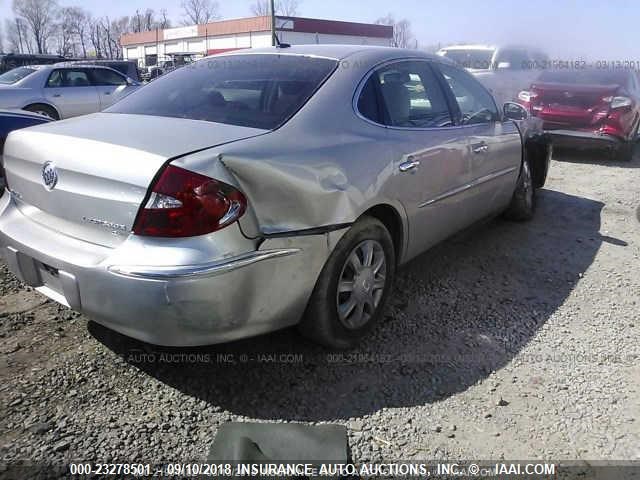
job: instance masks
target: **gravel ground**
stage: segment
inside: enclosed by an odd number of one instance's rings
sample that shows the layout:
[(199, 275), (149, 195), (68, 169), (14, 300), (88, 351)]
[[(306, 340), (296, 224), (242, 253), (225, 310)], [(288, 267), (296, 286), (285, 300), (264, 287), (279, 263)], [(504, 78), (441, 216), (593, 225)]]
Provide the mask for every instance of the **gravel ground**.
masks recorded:
[(358, 351), (334, 355), (301, 339), (293, 330), (232, 344), (187, 350), (153, 347), (113, 333), (21, 286), (2, 264), (0, 272), (0, 459), (56, 462), (65, 460), (116, 461), (203, 460), (220, 424), (229, 421), (291, 421), (344, 424), (349, 428), (349, 442), (355, 462), (410, 459), (640, 459), (639, 329), (640, 277), (640, 225), (635, 212), (640, 203), (640, 158), (624, 164), (607, 161), (595, 154), (562, 154), (553, 163), (546, 189), (540, 192), (538, 216), (530, 223), (519, 224), (496, 220), (451, 239), (400, 270), (393, 298), (384, 322)]

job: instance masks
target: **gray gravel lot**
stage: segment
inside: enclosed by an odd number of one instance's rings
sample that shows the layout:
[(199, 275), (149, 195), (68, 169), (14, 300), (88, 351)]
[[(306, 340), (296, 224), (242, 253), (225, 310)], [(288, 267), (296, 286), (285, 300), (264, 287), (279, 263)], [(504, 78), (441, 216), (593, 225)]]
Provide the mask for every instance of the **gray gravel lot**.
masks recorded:
[(540, 192), (538, 213), (531, 223), (517, 224), (498, 219), (456, 237), (410, 263), (399, 272), (394, 294), (383, 323), (359, 350), (340, 354), (330, 353), (287, 331), (236, 343), (196, 349), (165, 349), (143, 344), (107, 330), (21, 286), (2, 264), (0, 268), (0, 461), (24, 460), (53, 462), (66, 460), (115, 461), (203, 460), (219, 425), (227, 421), (292, 421), (345, 424), (349, 429), (350, 445), (355, 462), (409, 459), (640, 459), (640, 395), (639, 388), (640, 224), (635, 214), (640, 202), (640, 157), (628, 164), (603, 160), (598, 152), (578, 155), (562, 151), (552, 165), (547, 188)]

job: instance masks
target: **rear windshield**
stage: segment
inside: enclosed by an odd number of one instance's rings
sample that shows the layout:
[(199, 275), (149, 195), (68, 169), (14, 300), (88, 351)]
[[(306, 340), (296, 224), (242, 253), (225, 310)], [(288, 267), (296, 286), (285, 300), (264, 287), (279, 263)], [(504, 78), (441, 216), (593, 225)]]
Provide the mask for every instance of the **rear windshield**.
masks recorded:
[(0, 84), (14, 84), (36, 71), (35, 69), (26, 67), (19, 67), (9, 71), (4, 73), (5, 74), (0, 75)]
[(281, 125), (304, 105), (322, 83), (337, 68), (337, 61), (333, 60), (299, 56), (268, 54), (248, 54), (205, 59), (184, 67), (157, 79), (109, 108), (107, 112), (184, 118), (264, 129), (273, 129)]
[(540, 76), (538, 81), (542, 82), (576, 84), (605, 85), (624, 85), (626, 81), (628, 74), (623, 70), (593, 69), (577, 69), (575, 70), (550, 70), (544, 71)]
[(464, 68), (477, 69), (490, 69), (494, 50), (488, 49), (472, 49), (466, 50), (460, 49), (444, 50), (444, 56), (453, 61)]

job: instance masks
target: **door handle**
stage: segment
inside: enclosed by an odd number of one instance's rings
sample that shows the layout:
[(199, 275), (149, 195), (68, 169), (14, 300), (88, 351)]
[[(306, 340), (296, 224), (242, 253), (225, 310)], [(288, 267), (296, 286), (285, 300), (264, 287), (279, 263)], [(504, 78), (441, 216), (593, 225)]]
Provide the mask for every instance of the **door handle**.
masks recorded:
[(483, 142), (476, 144), (472, 145), (472, 152), (476, 154), (485, 153), (489, 150), (489, 146), (484, 142)]
[(105, 95), (109, 95), (112, 93), (108, 91), (105, 91), (104, 93)]
[(61, 94), (54, 94), (53, 96), (54, 98), (58, 98), (61, 97)]
[(400, 172), (407, 172), (415, 169), (420, 166), (420, 162), (414, 159), (412, 158), (414, 157), (409, 157), (408, 160), (400, 164), (399, 167)]

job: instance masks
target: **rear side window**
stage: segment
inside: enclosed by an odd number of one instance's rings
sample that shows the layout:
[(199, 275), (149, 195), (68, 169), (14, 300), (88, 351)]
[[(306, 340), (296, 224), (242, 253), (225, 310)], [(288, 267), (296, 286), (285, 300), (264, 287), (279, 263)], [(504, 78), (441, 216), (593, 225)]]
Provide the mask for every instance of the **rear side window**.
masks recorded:
[(105, 69), (100, 69), (96, 68), (90, 70), (94, 85), (103, 86), (116, 86), (125, 85), (126, 81), (124, 77), (117, 73), (111, 70)]
[(87, 87), (92, 85), (88, 75), (87, 71), (79, 69), (78, 70), (72, 69), (63, 69), (59, 70), (54, 70), (49, 77), (46, 85), (48, 88), (71, 87)]
[(21, 80), (25, 78), (36, 71), (35, 69), (26, 67), (19, 67), (6, 72), (0, 76), (0, 84), (7, 84), (7, 85), (16, 83)]
[(378, 99), (377, 86), (377, 78), (374, 76), (370, 76), (360, 94), (357, 106), (359, 113), (366, 118), (376, 123), (383, 123), (383, 117)]
[[(361, 93), (358, 103), (358, 108), (361, 114), (367, 118), (390, 126), (410, 128), (431, 128), (451, 125), (451, 118), (445, 97), (435, 76), (426, 62), (420, 61), (403, 61), (391, 64), (379, 69), (372, 74)], [(375, 98), (382, 102), (382, 113), (378, 108)], [(383, 121), (378, 120), (382, 117)]]
[(265, 129), (277, 128), (300, 109), (338, 66), (335, 60), (288, 55), (248, 55), (227, 56), (203, 60), (181, 68), (154, 81), (105, 111), (111, 113), (137, 114), (183, 118)]

